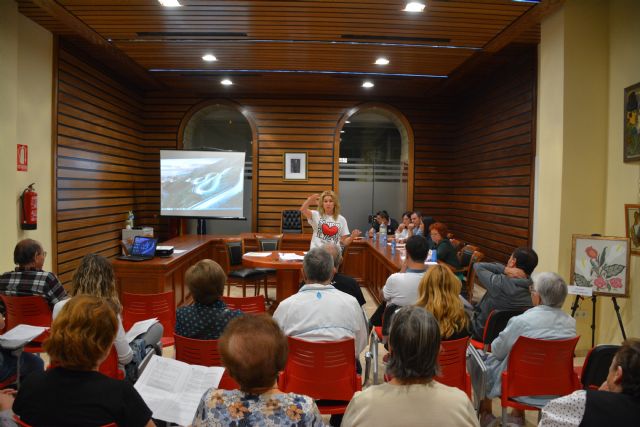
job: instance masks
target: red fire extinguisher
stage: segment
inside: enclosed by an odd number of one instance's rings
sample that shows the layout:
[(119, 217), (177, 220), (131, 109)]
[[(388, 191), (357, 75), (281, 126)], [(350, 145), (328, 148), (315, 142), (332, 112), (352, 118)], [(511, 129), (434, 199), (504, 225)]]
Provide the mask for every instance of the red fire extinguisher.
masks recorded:
[(24, 230), (33, 230), (37, 229), (37, 193), (33, 187), (36, 183), (32, 183), (23, 192), (21, 196), (21, 205), (22, 209), (21, 228)]

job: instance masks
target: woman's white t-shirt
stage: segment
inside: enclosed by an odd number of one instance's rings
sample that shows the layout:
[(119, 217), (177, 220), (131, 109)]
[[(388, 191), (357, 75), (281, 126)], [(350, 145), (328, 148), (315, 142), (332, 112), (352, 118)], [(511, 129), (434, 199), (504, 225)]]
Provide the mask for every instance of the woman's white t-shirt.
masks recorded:
[(326, 215), (320, 216), (320, 213), (316, 210), (311, 210), (311, 218), (307, 220), (313, 229), (313, 233), (310, 248), (320, 247), (326, 244), (331, 243), (339, 246), (341, 237), (350, 234), (346, 220), (342, 215), (339, 215), (337, 220), (333, 218), (333, 216)]

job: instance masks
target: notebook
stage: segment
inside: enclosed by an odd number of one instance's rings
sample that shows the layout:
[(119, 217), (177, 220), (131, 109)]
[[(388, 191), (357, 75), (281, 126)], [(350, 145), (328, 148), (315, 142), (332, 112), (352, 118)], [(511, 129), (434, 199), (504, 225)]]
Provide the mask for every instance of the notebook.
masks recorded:
[(152, 259), (154, 258), (157, 244), (157, 239), (149, 237), (141, 236), (135, 236), (130, 255), (119, 256), (118, 259), (132, 261), (140, 261)]

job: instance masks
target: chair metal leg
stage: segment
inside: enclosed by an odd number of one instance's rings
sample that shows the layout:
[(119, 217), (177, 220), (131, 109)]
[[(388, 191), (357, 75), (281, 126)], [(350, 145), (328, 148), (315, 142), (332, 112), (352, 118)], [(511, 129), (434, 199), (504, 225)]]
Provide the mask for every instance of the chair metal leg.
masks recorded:
[(372, 346), (373, 346), (372, 350), (373, 380), (373, 384), (376, 385), (378, 384), (378, 370), (379, 372), (378, 366), (379, 362), (378, 361), (378, 347), (379, 341), (375, 332), (373, 332), (372, 341)]
[(506, 407), (502, 407), (501, 410), (502, 410), (501, 415), (501, 424), (502, 426), (506, 426), (508, 421), (507, 413), (507, 409)]

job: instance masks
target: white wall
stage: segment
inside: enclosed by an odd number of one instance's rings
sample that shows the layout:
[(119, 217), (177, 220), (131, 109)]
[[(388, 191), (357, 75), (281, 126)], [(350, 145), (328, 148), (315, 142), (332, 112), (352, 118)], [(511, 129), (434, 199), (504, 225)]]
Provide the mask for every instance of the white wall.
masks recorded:
[[(0, 235), (2, 239), (0, 246), (0, 270), (5, 271), (13, 268), (13, 249), (16, 241), (27, 237), (39, 240), (47, 251), (51, 253), (52, 232), (51, 205), (52, 183), (52, 144), (51, 137), (52, 115), (52, 66), (53, 38), (52, 34), (19, 13), (15, 1), (0, 1), (0, 199), (3, 205), (0, 217)], [(34, 181), (38, 195), (38, 230), (24, 231), (19, 228), (19, 197), (23, 189)], [(29, 158), (28, 172), (18, 172), (16, 165), (16, 143), (28, 144)], [(45, 262), (45, 269), (51, 269), (51, 258)]]

